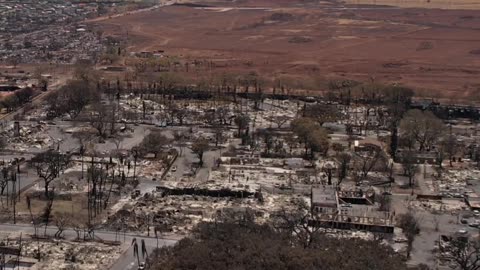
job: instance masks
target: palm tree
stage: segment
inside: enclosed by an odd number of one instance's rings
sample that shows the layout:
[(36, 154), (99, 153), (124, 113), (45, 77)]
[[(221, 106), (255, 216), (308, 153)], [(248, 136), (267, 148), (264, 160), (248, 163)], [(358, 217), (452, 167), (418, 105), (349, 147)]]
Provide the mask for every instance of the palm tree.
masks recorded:
[(33, 215), (31, 205), (31, 201), (30, 196), (27, 195), (26, 197), (26, 201), (27, 207), (29, 211), (31, 217), (32, 223), (32, 224), (34, 227), (34, 236), (37, 237), (37, 227), (35, 221), (35, 219)]
[[(140, 265), (140, 259), (138, 249), (137, 239), (135, 238), (132, 239), (133, 252), (133, 256), (137, 258), (138, 265)], [(142, 246), (142, 250), (143, 252), (143, 248)]]
[(86, 150), (84, 145), (82, 141), (79, 143), (81, 144), (80, 147), (79, 152), (81, 156), (81, 179), (84, 179), (84, 157)]
[(144, 239), (141, 240), (142, 256), (145, 261), (145, 258), (149, 259), (148, 258), (148, 254), (146, 246), (145, 241)]
[(154, 229), (155, 236), (156, 240), (156, 246), (157, 250), (159, 246), (159, 241), (158, 237), (159, 231), (161, 234), (161, 230), (159, 226), (155, 226)]
[(137, 147), (135, 147), (131, 149), (131, 152), (134, 159), (133, 170), (134, 170), (133, 173), (133, 179), (135, 182), (136, 178), (136, 167), (137, 161), (140, 156), (140, 149)]
[(29, 210), (32, 221), (32, 224), (34, 228), (34, 237), (36, 238), (37, 242), (37, 258), (39, 262), (40, 260), (40, 251), (39, 238), (37, 232), (38, 229), (37, 226), (36, 220), (33, 215), (31, 205), (31, 201), (30, 196), (26, 196), (26, 202), (28, 210)]

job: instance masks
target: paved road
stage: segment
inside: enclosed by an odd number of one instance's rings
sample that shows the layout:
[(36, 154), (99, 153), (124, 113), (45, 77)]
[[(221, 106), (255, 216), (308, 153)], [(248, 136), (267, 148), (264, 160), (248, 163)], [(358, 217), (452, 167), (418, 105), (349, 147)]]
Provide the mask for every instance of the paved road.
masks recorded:
[[(130, 244), (133, 238), (137, 238), (137, 241), (145, 240), (147, 251), (149, 255), (157, 246), (157, 240), (153, 238), (126, 236), (124, 245), (129, 245), (129, 248), (125, 252), (118, 260), (109, 270), (134, 270), (138, 268), (138, 263), (137, 259), (133, 255), (133, 246)], [(158, 247), (169, 246), (174, 245), (178, 240), (159, 239), (158, 243)]]
[[(153, 251), (153, 249), (157, 247), (157, 239), (153, 237), (148, 237), (141, 235), (116, 233), (111, 231), (104, 231), (100, 230), (95, 232), (95, 238), (110, 241), (121, 241), (124, 246), (129, 248), (126, 251), (110, 269), (113, 270), (127, 270), (136, 269), (137, 266), (136, 259), (133, 255), (133, 248), (130, 244), (135, 237), (140, 245), (140, 240), (144, 240), (149, 253)], [(33, 234), (34, 230), (32, 226), (27, 224), (0, 224), (0, 231), (15, 232), (26, 234)], [(161, 238), (162, 239), (158, 239), (158, 247), (174, 245), (178, 240)], [(72, 240), (76, 238), (76, 233), (72, 230), (65, 230), (64, 235), (65, 239)], [(54, 227), (47, 227), (47, 234), (52, 235), (58, 230)]]
[[(174, 164), (177, 168), (176, 172), (173, 172), (173, 178), (180, 179), (185, 178), (184, 173), (185, 172), (191, 171), (192, 165), (198, 162), (197, 156), (192, 152), (190, 148), (185, 147), (181, 156), (178, 157)], [(197, 182), (204, 182), (208, 181), (210, 172), (212, 168), (215, 164), (215, 160), (220, 157), (220, 150), (214, 150), (205, 152), (203, 157), (204, 163), (202, 167), (198, 169), (193, 181)]]
[[(48, 91), (42, 93), (33, 98), (31, 103), (30, 104), (39, 104), (44, 100), (47, 95), (58, 90), (59, 89), (65, 84), (67, 80), (65, 77), (60, 77), (62, 78), (59, 78), (48, 87)], [(10, 113), (4, 115), (0, 117), (0, 120), (5, 121), (9, 121), (13, 120), (15, 116), (22, 113), (24, 108), (24, 107), (29, 104), (26, 104), (25, 105), (21, 107)]]
[(166, 1), (163, 3), (147, 8), (130, 11), (125, 12), (112, 15), (110, 15), (98, 17), (91, 19), (84, 20), (85, 23), (91, 23), (103, 21), (111, 19), (128, 15), (140, 13), (148, 11), (151, 11), (162, 7), (171, 5), (175, 4), (176, 1), (172, 0), (173, 1)]
[[(416, 265), (421, 263), (426, 264), (436, 269), (437, 263), (435, 255), (433, 251), (436, 245), (436, 241), (443, 235), (449, 235), (463, 229), (473, 236), (478, 235), (478, 229), (459, 223), (459, 211), (450, 213), (446, 212), (439, 214), (435, 214), (420, 207), (416, 207), (413, 211), (420, 225), (420, 233), (414, 240), (411, 258), (409, 262)], [(420, 192), (424, 194), (431, 194), (432, 192), (427, 184), (432, 181), (431, 176), (434, 171), (432, 166), (427, 166), (421, 165), (416, 177), (416, 184), (420, 190), (415, 192)], [(397, 216), (408, 211), (409, 201), (411, 198), (410, 194), (392, 194), (392, 207)], [(408, 180), (404, 178), (404, 184), (408, 184)], [(455, 199), (452, 199), (451, 203), (455, 203)], [(435, 228), (438, 222), (438, 230)]]
[[(8, 183), (4, 194), (11, 194), (15, 191), (16, 192), (32, 185), (38, 178), (35, 171), (23, 164), (21, 167), (21, 171), (18, 175), (18, 180), (14, 190), (13, 186), (13, 181)], [(40, 94), (33, 99), (31, 104), (40, 104), (45, 98), (49, 94), (60, 89), (64, 85), (66, 81), (66, 77), (61, 77), (49, 86), (49, 90)], [(5, 153), (1, 155), (4, 160), (12, 159), (16, 158), (23, 157), (27, 160), (33, 157), (33, 153), (38, 152), (42, 152), (37, 149), (32, 148), (30, 153), (17, 153), (13, 152), (10, 154), (5, 154)], [(10, 113), (4, 115), (0, 117), (0, 121), (12, 121), (16, 115), (23, 113), (23, 110), (26, 105), (21, 107)]]

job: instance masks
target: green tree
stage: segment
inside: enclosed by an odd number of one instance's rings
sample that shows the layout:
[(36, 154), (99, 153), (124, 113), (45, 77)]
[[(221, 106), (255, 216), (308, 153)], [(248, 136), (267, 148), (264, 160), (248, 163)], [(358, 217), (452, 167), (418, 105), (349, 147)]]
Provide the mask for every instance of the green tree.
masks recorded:
[(264, 154), (268, 156), (270, 154), (270, 150), (273, 148), (275, 140), (274, 139), (275, 135), (273, 131), (271, 129), (267, 128), (268, 129), (258, 129), (256, 132), (256, 133), (262, 140), (264, 144), (265, 150)]
[(418, 164), (416, 159), (415, 158), (415, 153), (411, 151), (406, 151), (402, 153), (402, 160), (401, 164), (404, 172), (404, 175), (408, 177), (409, 181), (409, 187), (412, 187), (414, 183), (414, 178), (415, 176), (419, 170), (419, 164)]
[(339, 184), (346, 178), (348, 173), (350, 162), (352, 160), (352, 156), (350, 153), (346, 152), (339, 152), (335, 157), (335, 159), (338, 165), (338, 174)]
[(293, 132), (298, 136), (300, 143), (304, 144), (305, 150), (305, 156), (308, 157), (313, 158), (315, 153), (321, 153), (325, 154), (328, 150), (329, 144), (328, 135), (325, 129), (321, 128), (319, 124), (310, 118), (299, 118), (292, 121), (291, 125)]
[(480, 240), (472, 238), (453, 238), (450, 242), (448, 247), (442, 252), (446, 258), (454, 262), (456, 267), (451, 269), (470, 270), (476, 270), (480, 269)]
[(398, 217), (397, 226), (401, 228), (404, 234), (407, 239), (407, 258), (409, 258), (412, 250), (413, 248), (413, 243), (415, 239), (415, 238), (420, 232), (420, 227), (418, 219), (415, 216), (411, 211), (408, 212), (404, 214), (403, 214)]
[(234, 123), (237, 125), (238, 129), (238, 136), (243, 138), (242, 131), (247, 129), (250, 122), (250, 118), (246, 115), (240, 115), (236, 117), (235, 116)]
[(409, 110), (404, 116), (400, 123), (401, 135), (411, 140), (415, 140), (418, 145), (420, 151), (429, 150), (438, 140), (441, 136), (445, 129), (443, 122), (435, 116), (432, 112), (428, 111), (423, 112), (419, 110)]
[(315, 105), (306, 106), (305, 109), (304, 113), (304, 117), (308, 117), (314, 119), (321, 127), (324, 123), (329, 122), (335, 122), (343, 118), (343, 115), (337, 106), (333, 105), (321, 104), (313, 104)]
[(380, 269), (403, 270), (407, 269), (403, 256), (396, 254), (391, 248), (376, 241), (369, 241), (358, 239), (338, 239), (318, 233), (313, 238), (311, 244), (306, 247), (301, 243), (296, 241), (291, 234), (281, 232), (267, 225), (255, 225), (249, 218), (241, 217), (239, 219), (230, 221), (218, 221), (211, 223), (203, 223), (199, 225), (191, 237), (180, 240), (176, 245), (155, 250), (149, 257), (150, 269), (155, 270), (184, 270), (188, 269), (205, 270), (215, 269), (219, 270), (238, 269), (273, 269), (278, 270), (301, 269), (350, 270)]
[(459, 150), (461, 145), (459, 141), (455, 135), (453, 134), (451, 130), (452, 129), (450, 126), (450, 131), (448, 135), (444, 136), (441, 140), (439, 144), (439, 150), (438, 148), (439, 155), (444, 155), (447, 159), (448, 157), (450, 167), (454, 166), (453, 165), (452, 163), (455, 156)]
[(308, 143), (311, 150), (311, 158), (313, 158), (314, 153), (321, 153), (322, 155), (326, 155), (329, 148), (329, 140), (328, 135), (325, 129), (321, 128), (318, 128), (311, 131), (308, 138)]
[(146, 153), (153, 153), (155, 158), (157, 158), (159, 153), (160, 153), (164, 150), (166, 145), (168, 145), (171, 141), (169, 138), (157, 131), (147, 134), (141, 143), (140, 148)]
[(202, 137), (198, 137), (194, 142), (191, 148), (192, 152), (196, 154), (199, 160), (200, 167), (201, 166), (203, 165), (203, 156), (206, 150), (207, 151), (209, 148), (209, 143), (207, 139)]
[(50, 191), (49, 187), (52, 181), (56, 179), (60, 174), (62, 172), (66, 169), (70, 162), (70, 156), (53, 150), (49, 150), (49, 151), (38, 154), (30, 160), (30, 165), (35, 169), (38, 176), (44, 181), (45, 197), (50, 199)]
[(87, 105), (94, 101), (99, 101), (99, 94), (96, 87), (93, 83), (82, 80), (76, 79), (78, 80), (72, 80), (67, 82), (60, 90), (49, 95), (47, 99), (48, 109), (50, 116), (53, 117), (60, 116), (64, 114), (69, 114), (70, 118), (75, 119), (82, 111)]
[(6, 96), (1, 102), (2, 107), (6, 108), (7, 110), (7, 112), (11, 112), (17, 107), (21, 104), (20, 103), (17, 96), (15, 95), (8, 95), (10, 96)]

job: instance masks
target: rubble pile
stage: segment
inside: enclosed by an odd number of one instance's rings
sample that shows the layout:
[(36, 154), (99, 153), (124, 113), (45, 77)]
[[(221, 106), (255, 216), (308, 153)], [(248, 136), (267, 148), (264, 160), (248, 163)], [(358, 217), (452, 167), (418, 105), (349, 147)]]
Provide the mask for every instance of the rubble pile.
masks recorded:
[(109, 217), (106, 223), (107, 227), (113, 229), (124, 229), (141, 232), (146, 234), (148, 229), (152, 230), (151, 226), (161, 224), (163, 227), (163, 233), (171, 233), (177, 235), (184, 235), (189, 233), (199, 222), (206, 221), (211, 221), (224, 212), (243, 212), (247, 209), (255, 213), (258, 222), (266, 222), (271, 214), (284, 208), (289, 208), (294, 201), (292, 197), (283, 195), (263, 194), (259, 196), (252, 196), (243, 198), (231, 197), (192, 195), (168, 195), (161, 192), (155, 192), (152, 194), (148, 194), (136, 201), (125, 202), (122, 208), (113, 215)]
[[(53, 182), (53, 186), (55, 187), (55, 191), (58, 193), (66, 193), (70, 194), (77, 193), (83, 193), (86, 188), (85, 182), (81, 182), (78, 178), (62, 177), (61, 181), (57, 181)], [(36, 185), (37, 189), (41, 189), (44, 187), (41, 185)]]
[[(279, 124), (275, 122), (275, 118), (283, 118), (282, 127), (288, 127), (291, 120), (295, 118), (298, 112), (299, 108), (297, 103), (288, 101), (276, 101), (268, 99), (264, 101), (264, 108), (259, 108), (259, 110), (244, 111), (243, 107), (233, 103), (223, 104), (210, 104), (191, 102), (176, 102), (178, 108), (184, 109), (188, 112), (183, 119), (183, 123), (196, 124), (205, 124), (205, 116), (209, 113), (213, 113), (219, 109), (224, 109), (225, 113), (223, 117), (227, 123), (231, 123), (238, 113), (247, 114), (256, 128), (277, 128)], [(143, 115), (145, 108), (146, 114), (145, 119), (154, 121), (159, 120), (164, 121), (168, 119), (170, 121), (177, 121), (173, 115), (168, 113), (169, 108), (157, 100), (143, 99), (138, 96), (128, 95), (126, 99), (119, 104), (126, 114)]]
[[(23, 120), (28, 121), (42, 121), (47, 119), (48, 115), (47, 111), (48, 109), (46, 105), (41, 105), (43, 106), (36, 106), (30, 109), (29, 108), (28, 114), (23, 115)], [(29, 85), (34, 84), (36, 83), (36, 79), (32, 84), (31, 80), (29, 81), (25, 81), (24, 85)], [(18, 85), (18, 80), (17, 83)]]
[(93, 4), (87, 4), (59, 3), (44, 1), (36, 1), (34, 2), (25, 3), (19, 2), (3, 2), (0, 8), (1, 19), (0, 20), (0, 32), (7, 32), (5, 31), (20, 33), (39, 30), (48, 25), (59, 25), (67, 23), (74, 20), (81, 20), (84, 18), (95, 14), (97, 10), (97, 5)]
[(436, 181), (434, 181), (434, 187), (436, 188), (440, 195), (447, 197), (456, 198), (463, 198), (465, 194), (471, 192), (471, 189), (467, 186), (473, 184), (470, 182), (480, 179), (480, 170), (469, 169), (465, 170), (449, 170), (442, 174), (442, 177)]
[(124, 101), (120, 101), (119, 105), (122, 110), (127, 113), (132, 113), (138, 115), (142, 115), (144, 111), (144, 107), (149, 113), (148, 117), (150, 117), (156, 112), (157, 112), (161, 111), (165, 109), (165, 106), (154, 101), (146, 99), (142, 99), (141, 97), (129, 96), (123, 100), (126, 100)]
[(250, 186), (255, 189), (265, 186), (285, 187), (294, 184), (312, 184), (325, 182), (326, 176), (325, 172), (320, 169), (316, 170), (312, 169), (312, 164), (302, 159), (294, 158), (287, 159), (271, 158), (262, 158), (238, 155), (234, 157), (221, 157), (221, 163), (218, 169), (210, 173), (210, 180), (216, 182), (223, 184), (228, 183), (241, 183)]
[(21, 44), (24, 39), (36, 41), (34, 46), (20, 48), (14, 51), (5, 50), (0, 50), (0, 58), (6, 59), (14, 54), (17, 59), (21, 62), (35, 63), (39, 63), (47, 61), (52, 61), (61, 64), (67, 64), (72, 63), (79, 59), (90, 59), (95, 54), (100, 54), (104, 49), (103, 40), (98, 37), (93, 31), (79, 31), (73, 26), (60, 26), (58, 27), (53, 27), (39, 31), (18, 36), (12, 38), (10, 42), (17, 44)]
[(252, 189), (258, 189), (262, 186), (284, 186), (299, 182), (299, 178), (294, 171), (285, 169), (272, 167), (262, 168), (251, 166), (244, 166), (240, 167), (236, 166), (222, 165), (220, 169), (216, 171), (212, 171), (210, 174), (210, 180), (218, 185), (237, 185), (241, 184)]
[(66, 241), (45, 242), (27, 241), (23, 241), (22, 256), (29, 257), (35, 257), (36, 253), (40, 250), (42, 259), (38, 264), (38, 269), (48, 270), (69, 269), (87, 270), (106, 269), (120, 257), (122, 253), (122, 248), (118, 246), (110, 246), (94, 242), (88, 243), (82, 243)]
[(46, 1), (36, 1), (27, 3), (16, 2), (4, 3), (0, 6), (0, 59), (15, 59), (20, 62), (31, 63), (46, 61), (53, 61), (59, 63), (71, 63), (78, 59), (90, 58), (93, 54), (101, 52), (103, 48), (99, 35), (85, 26), (77, 23), (87, 18), (98, 15), (98, 5), (94, 3), (53, 3)]
[(351, 106), (344, 109), (343, 113), (348, 116), (343, 122), (354, 125), (377, 125), (381, 124), (382, 116), (386, 113), (386, 109), (381, 107), (373, 109), (365, 106)]
[[(137, 160), (135, 169), (136, 177), (143, 178), (154, 179), (152, 178), (158, 179), (162, 176), (167, 166), (163, 160)], [(107, 154), (105, 157), (95, 157), (95, 163), (111, 164), (110, 163), (114, 164), (114, 168), (116, 175), (123, 175), (128, 178), (132, 178), (134, 175), (134, 161), (132, 157), (128, 157), (123, 159), (121, 162), (119, 158), (112, 157), (111, 159)], [(71, 163), (70, 167), (64, 171), (65, 173), (76, 172), (80, 172), (82, 168), (82, 163), (80, 159), (78, 159)], [(84, 169), (86, 172), (88, 165), (90, 167), (91, 157), (86, 156), (83, 158), (84, 162)], [(173, 158), (169, 154), (167, 162)]]
[(412, 206), (413, 206), (418, 209), (422, 209), (432, 213), (442, 213), (453, 214), (466, 208), (466, 204), (462, 201), (454, 200), (424, 200), (420, 201), (418, 200), (414, 200), (416, 201), (411, 201)]
[(272, 127), (277, 128), (277, 124), (273, 120), (273, 118), (278, 117), (282, 117), (286, 119), (284, 124), (283, 122), (281, 127), (288, 127), (291, 121), (296, 117), (298, 112), (302, 108), (295, 102), (289, 101), (287, 100), (283, 101), (279, 101), (268, 99), (264, 100), (264, 107), (268, 107), (268, 109), (264, 108), (260, 108), (263, 109), (255, 113), (254, 117), (255, 121), (255, 126), (259, 128), (270, 128)]
[(7, 147), (12, 150), (19, 151), (28, 151), (34, 148), (39, 149), (43, 149), (51, 147), (55, 141), (47, 132), (47, 128), (45, 125), (37, 124), (33, 124), (21, 126), (16, 137), (15, 134), (14, 127), (12, 123), (6, 130), (2, 132), (2, 135), (7, 138), (8, 142)]
[(146, 232), (148, 224), (147, 221), (147, 216), (152, 219), (151, 224), (166, 224), (166, 231), (176, 234), (185, 234), (189, 231), (202, 220), (210, 220), (213, 214), (218, 210), (228, 206), (233, 206), (236, 202), (223, 199), (218, 199), (209, 197), (184, 195), (184, 196), (152, 197), (144, 198), (136, 202), (130, 202), (125, 204), (122, 209), (108, 218), (107, 225), (110, 228), (126, 228), (128, 230)]
[(160, 161), (153, 161), (145, 160), (140, 162), (138, 166), (139, 170), (137, 175), (140, 177), (144, 177), (150, 179), (160, 179), (164, 172), (167, 166), (167, 165)]
[[(157, 187), (157, 191), (164, 192), (162, 193), (168, 195), (173, 194), (177, 195), (187, 193), (191, 190), (192, 192), (197, 194), (204, 193), (210, 193), (214, 194), (218, 193), (222, 193), (222, 191), (229, 191), (227, 195), (212, 195), (210, 196), (226, 197), (230, 196), (237, 197), (247, 197), (255, 195), (258, 189), (257, 186), (251, 186), (246, 184), (236, 183), (231, 183), (218, 182), (211, 180), (211, 181), (194, 184), (187, 183), (181, 182), (167, 182)], [(174, 190), (184, 190), (187, 192), (177, 192)], [(242, 192), (246, 195), (240, 194)], [(200, 192), (194, 192), (196, 191), (202, 191)], [(238, 192), (240, 195), (236, 195)]]

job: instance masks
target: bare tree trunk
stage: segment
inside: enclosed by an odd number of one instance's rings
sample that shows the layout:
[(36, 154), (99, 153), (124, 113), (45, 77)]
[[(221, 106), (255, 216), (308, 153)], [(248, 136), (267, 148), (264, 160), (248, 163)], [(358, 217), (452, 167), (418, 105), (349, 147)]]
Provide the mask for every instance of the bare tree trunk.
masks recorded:
[(115, 174), (113, 171), (113, 176), (109, 190), (107, 197), (104, 204), (104, 210), (106, 209), (111, 196), (111, 191), (112, 193), (113, 186), (115, 179)]
[(133, 174), (133, 179), (135, 182), (136, 178), (136, 169), (137, 157), (134, 157), (134, 166), (133, 171), (134, 169)]
[(46, 181), (44, 186), (44, 190), (45, 196), (48, 200), (49, 196), (49, 182)]

